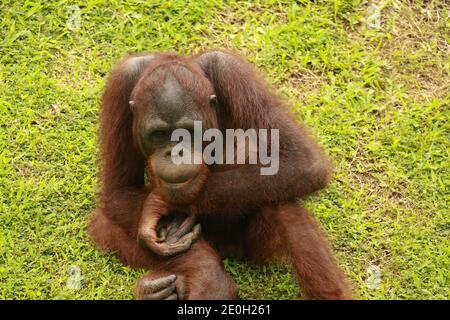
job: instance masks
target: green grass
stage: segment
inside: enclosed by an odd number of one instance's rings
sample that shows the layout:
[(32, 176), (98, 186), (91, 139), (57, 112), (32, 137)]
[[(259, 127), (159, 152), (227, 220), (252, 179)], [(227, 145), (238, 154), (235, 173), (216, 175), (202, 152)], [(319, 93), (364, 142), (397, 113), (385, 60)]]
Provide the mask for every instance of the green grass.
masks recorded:
[[(99, 99), (108, 72), (115, 61), (130, 52), (168, 50), (189, 54), (208, 48), (233, 48), (240, 52), (267, 74), (268, 78), (291, 103), (297, 117), (307, 124), (332, 156), (335, 168), (334, 180), (328, 189), (305, 202), (320, 222), (332, 245), (342, 268), (354, 284), (356, 297), (363, 299), (448, 299), (450, 295), (450, 191), (450, 76), (450, 8), (446, 1), (384, 1), (380, 30), (369, 30), (365, 21), (368, 1), (352, 0), (280, 2), (192, 1), (103, 1), (99, 0), (43, 2), (5, 0), (0, 6), (0, 299), (131, 299), (135, 279), (145, 271), (122, 266), (113, 256), (102, 254), (93, 248), (86, 235), (86, 219), (95, 205), (95, 194), (98, 189), (96, 160)], [(236, 261), (226, 261), (226, 267), (238, 284), (243, 298), (283, 299), (294, 298), (298, 291), (286, 266), (279, 265), (258, 269)], [(79, 266), (83, 277), (80, 290), (69, 290), (66, 285), (69, 265)], [(381, 268), (381, 287), (370, 290), (366, 285), (367, 269), (371, 264)], [(68, 6), (79, 4), (81, 16), (79, 27), (71, 31), (67, 26)]]

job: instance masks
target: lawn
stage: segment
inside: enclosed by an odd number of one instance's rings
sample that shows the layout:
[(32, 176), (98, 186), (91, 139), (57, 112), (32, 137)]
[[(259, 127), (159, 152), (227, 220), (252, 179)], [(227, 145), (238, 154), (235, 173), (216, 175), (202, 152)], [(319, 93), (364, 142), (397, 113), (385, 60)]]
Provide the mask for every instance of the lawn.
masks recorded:
[[(309, 1), (163, 1), (22, 1), (4, 0), (0, 7), (0, 299), (132, 299), (135, 280), (145, 270), (134, 270), (121, 265), (115, 257), (95, 251), (86, 234), (87, 217), (96, 204), (98, 186), (96, 161), (98, 152), (97, 138), (99, 100), (108, 72), (115, 62), (129, 52), (169, 50), (189, 55), (210, 48), (228, 48), (236, 50), (257, 66), (290, 102), (298, 119), (307, 124), (333, 158), (334, 176), (330, 187), (307, 200), (305, 204), (319, 221), (335, 252), (341, 267), (354, 285), (356, 297), (362, 299), (450, 299), (450, 93), (450, 6), (448, 1), (376, 1), (381, 8), (379, 21), (368, 18), (368, 1), (359, 0)], [(292, 299), (299, 292), (286, 265), (274, 265), (259, 269), (238, 261), (226, 260), (224, 264), (239, 286), (241, 299)], [(80, 270), (80, 288), (71, 286), (70, 270)], [(371, 282), (374, 272), (380, 274), (380, 283)]]

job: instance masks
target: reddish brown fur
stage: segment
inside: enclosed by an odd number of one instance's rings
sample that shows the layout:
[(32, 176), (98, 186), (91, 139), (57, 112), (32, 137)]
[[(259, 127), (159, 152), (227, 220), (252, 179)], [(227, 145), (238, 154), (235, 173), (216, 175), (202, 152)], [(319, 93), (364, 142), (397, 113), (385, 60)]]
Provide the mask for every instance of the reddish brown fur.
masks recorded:
[[(332, 257), (329, 249), (315, 223), (305, 210), (295, 203), (298, 199), (326, 186), (330, 177), (329, 163), (318, 145), (308, 136), (307, 132), (288, 116), (284, 103), (251, 67), (237, 56), (227, 53), (214, 52), (191, 57), (182, 57), (171, 54), (157, 54), (144, 63), (130, 66), (131, 57), (121, 62), (110, 77), (103, 95), (100, 132), (102, 180), (101, 207), (93, 212), (90, 224), (90, 233), (94, 241), (100, 248), (116, 252), (122, 262), (134, 267), (144, 267), (153, 270), (146, 277), (155, 278), (173, 273), (178, 274), (177, 289), (185, 299), (232, 298), (236, 296), (236, 287), (224, 270), (220, 257), (231, 256), (244, 258), (257, 263), (265, 262), (276, 256), (286, 256), (292, 264), (294, 272), (308, 298), (319, 299), (341, 299), (350, 297), (348, 286)], [(243, 165), (229, 169), (219, 166), (211, 168), (210, 173), (201, 192), (197, 195), (196, 200), (185, 208), (186, 212), (197, 215), (202, 227), (202, 237), (186, 253), (170, 258), (162, 258), (138, 246), (137, 237), (143, 202), (153, 189), (151, 185), (146, 186), (144, 177), (145, 161), (137, 146), (133, 126), (133, 116), (128, 103), (132, 94), (141, 99), (149, 99), (139, 89), (142, 82), (160, 66), (167, 63), (172, 64), (174, 72), (185, 86), (198, 93), (197, 103), (213, 125), (223, 130), (227, 128), (249, 128), (280, 129), (280, 163), (279, 174), (272, 176), (260, 176), (260, 166)], [(202, 92), (213, 92), (217, 95), (220, 106), (217, 116), (204, 106), (205, 102), (201, 97)], [(202, 78), (201, 83), (192, 81), (178, 68), (180, 64)], [(157, 86), (160, 76), (156, 73), (150, 78)]]

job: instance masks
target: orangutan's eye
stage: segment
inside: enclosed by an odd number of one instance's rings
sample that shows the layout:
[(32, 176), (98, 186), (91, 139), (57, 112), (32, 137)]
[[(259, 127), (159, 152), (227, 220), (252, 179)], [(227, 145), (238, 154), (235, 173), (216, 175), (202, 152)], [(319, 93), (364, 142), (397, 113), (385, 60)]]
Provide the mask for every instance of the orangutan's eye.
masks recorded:
[(169, 141), (170, 139), (170, 132), (166, 130), (156, 130), (151, 133), (150, 137), (152, 144), (157, 145), (161, 145)]

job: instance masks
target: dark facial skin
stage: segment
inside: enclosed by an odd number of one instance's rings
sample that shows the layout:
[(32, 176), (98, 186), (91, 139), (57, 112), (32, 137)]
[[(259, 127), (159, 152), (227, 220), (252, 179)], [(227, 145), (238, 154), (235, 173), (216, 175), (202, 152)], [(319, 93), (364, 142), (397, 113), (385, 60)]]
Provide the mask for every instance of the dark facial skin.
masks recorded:
[[(144, 207), (140, 225), (140, 240), (143, 245), (162, 256), (172, 256), (188, 250), (193, 242), (197, 239), (200, 233), (200, 225), (196, 224), (194, 216), (180, 212), (180, 207), (193, 201), (203, 186), (209, 171), (205, 164), (175, 164), (172, 160), (171, 150), (179, 141), (171, 141), (172, 132), (177, 129), (184, 129), (190, 131), (193, 138), (194, 121), (201, 121), (205, 123), (199, 108), (190, 92), (179, 83), (176, 78), (169, 74), (165, 78), (161, 87), (148, 99), (137, 100), (138, 106), (134, 101), (130, 106), (134, 108), (139, 108), (140, 120), (136, 125), (138, 129), (138, 142), (142, 152), (147, 159), (147, 172), (153, 190)], [(148, 90), (155, 90), (154, 85)]]
[(139, 131), (139, 143), (142, 151), (148, 159), (147, 166), (150, 178), (161, 194), (168, 202), (175, 204), (183, 204), (189, 202), (192, 196), (197, 194), (207, 173), (206, 167), (202, 164), (186, 164), (176, 165), (171, 158), (171, 150), (179, 141), (171, 141), (172, 132), (176, 129), (185, 129), (191, 132), (193, 138), (194, 121), (201, 121), (205, 123), (201, 113), (190, 92), (182, 87), (175, 77), (168, 75), (160, 89), (146, 105), (140, 107), (143, 114), (138, 125)]
[(180, 128), (186, 129), (190, 131), (194, 130), (194, 121), (203, 121), (203, 118), (190, 93), (182, 87), (174, 77), (168, 76), (160, 89), (150, 103), (152, 105), (146, 107), (145, 114), (140, 123), (140, 140), (144, 152), (148, 155), (156, 149), (163, 147), (170, 141), (170, 136), (173, 130)]

